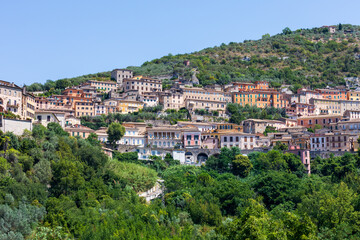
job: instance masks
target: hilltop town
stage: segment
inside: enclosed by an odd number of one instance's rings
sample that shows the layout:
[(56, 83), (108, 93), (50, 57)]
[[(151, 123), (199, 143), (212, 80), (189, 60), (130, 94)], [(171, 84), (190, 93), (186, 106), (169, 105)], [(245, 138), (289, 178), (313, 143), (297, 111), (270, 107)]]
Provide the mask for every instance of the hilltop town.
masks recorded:
[[(68, 87), (59, 94), (44, 95), (44, 92), (28, 92), (25, 87), (20, 87), (12, 83), (1, 81), (0, 93), (2, 117), (0, 129), (4, 132), (10, 131), (20, 135), (26, 129), (31, 130), (34, 123), (46, 126), (52, 122), (58, 123), (71, 136), (87, 139), (93, 133), (103, 145), (103, 150), (110, 156), (114, 150), (122, 152), (136, 151), (140, 160), (150, 160), (152, 156), (164, 157), (169, 153), (183, 164), (198, 165), (204, 164), (208, 157), (219, 153), (222, 147), (237, 147), (245, 154), (256, 151), (266, 152), (273, 148), (299, 154), (309, 174), (311, 172), (310, 159), (317, 156), (328, 157), (330, 153), (337, 155), (358, 150), (358, 140), (360, 132), (360, 90), (343, 86), (311, 89), (307, 88), (299, 88), (293, 93), (290, 85), (283, 85), (278, 88), (271, 88), (268, 81), (242, 82), (235, 82), (224, 85), (209, 85), (202, 87), (196, 82), (176, 78), (170, 87), (164, 88), (164, 80), (156, 76), (134, 76), (132, 70), (124, 69), (114, 69), (109, 80), (91, 80), (76, 86)], [(107, 132), (107, 125), (98, 127), (90, 124), (103, 116), (130, 115), (135, 116), (139, 113), (153, 112), (153, 118), (140, 118), (135, 121), (120, 121), (125, 129), (125, 134), (114, 147), (109, 144)], [(228, 108), (232, 104), (241, 113), (255, 108), (262, 113), (274, 111), (278, 113), (241, 120), (234, 119), (235, 113)], [(180, 111), (185, 113), (178, 119), (173, 120), (165, 117)], [(184, 66), (190, 63), (186, 60)]]
[[(30, 71), (35, 65), (24, 66), (21, 60), (27, 62), (33, 51), (26, 52), (20, 44), (46, 43), (46, 37), (34, 42), (31, 38), (41, 32), (48, 33), (49, 27), (69, 39), (82, 51), (75, 53), (67, 40), (63, 47), (45, 53), (57, 59), (59, 50), (69, 59), (69, 51), (83, 65), (88, 64), (82, 47), (74, 41), (77, 37), (89, 53), (84, 37), (96, 41), (94, 47), (104, 52), (103, 59), (94, 50), (92, 62), (102, 60), (109, 71), (75, 77), (28, 84), (20, 86), (11, 81), (13, 70), (9, 69), (0, 82), (0, 239), (48, 239), (59, 240), (82, 239), (307, 239), (360, 239), (360, 77), (360, 26), (343, 24), (293, 30), (286, 27), (277, 35), (264, 34), (261, 39), (232, 42), (190, 53), (165, 56), (145, 62), (140, 66), (124, 66), (132, 61), (128, 54), (138, 59), (148, 54), (141, 48), (137, 51), (124, 34), (137, 32), (148, 37), (138, 37), (134, 43), (149, 46), (156, 31), (150, 27), (151, 34), (141, 31), (140, 24), (126, 18), (124, 12), (133, 16), (133, 11), (124, 11), (119, 19), (118, 9), (124, 9), (124, 3), (109, 3), (116, 12), (102, 19), (101, 2), (94, 11), (80, 3), (81, 11), (75, 11), (74, 19), (65, 14), (67, 21), (54, 15), (61, 26), (57, 29), (50, 17), (45, 28), (39, 28), (38, 19), (21, 14), (9, 14), (30, 23), (25, 25), (28, 38), (7, 37), (3, 39), (11, 51), (3, 58), (34, 81), (39, 78)], [(158, 26), (159, 18), (148, 17), (147, 12), (165, 19), (165, 12), (174, 13), (164, 4), (149, 11), (151, 4), (135, 4), (137, 9), (147, 6), (135, 16), (142, 22)], [(33, 55), (36, 64), (35, 72), (48, 76), (54, 70)], [(100, 30), (119, 29), (118, 21), (127, 24), (131, 32), (121, 26), (121, 31), (112, 31), (111, 36), (101, 36), (106, 42), (95, 37)], [(42, 4), (30, 3), (25, 12), (44, 11)], [(175, 29), (180, 34), (189, 28), (183, 18), (172, 17), (171, 21), (180, 21), (183, 29)], [(85, 70), (69, 61), (79, 72), (104, 67), (96, 62)], [(76, 21), (84, 13), (94, 19), (95, 25), (81, 17), (81, 26)], [(169, 31), (162, 30), (155, 38), (174, 37)], [(15, 25), (3, 31), (8, 36), (20, 28)], [(229, 7), (243, 9), (246, 4), (233, 2)], [(216, 5), (214, 15), (219, 24), (222, 16)], [(181, 2), (181, 16), (186, 16), (188, 6)], [(67, 67), (60, 64), (55, 67), (65, 76)], [(22, 59), (18, 59), (13, 47), (21, 49)], [(279, 9), (277, 5), (270, 4), (272, 16)], [(79, 35), (70, 33), (73, 22)], [(119, 51), (119, 41), (129, 52)], [(209, 26), (218, 32), (224, 26)], [(58, 45), (50, 39), (51, 50)], [(205, 11), (203, 2), (197, 10)], [(218, 34), (221, 39), (227, 39), (226, 34)], [(335, 13), (325, 12), (333, 18), (339, 11)], [(225, 24), (241, 25), (224, 20)], [(23, 6), (16, 4), (16, 12)], [(191, 44), (196, 41), (192, 33)], [(110, 51), (102, 47), (107, 43)], [(160, 49), (168, 49), (161, 43)], [(116, 62), (120, 55), (122, 63)], [(60, 58), (50, 64), (59, 63)], [(198, 3), (191, 2), (192, 8)], [(277, 15), (284, 17), (280, 10)]]

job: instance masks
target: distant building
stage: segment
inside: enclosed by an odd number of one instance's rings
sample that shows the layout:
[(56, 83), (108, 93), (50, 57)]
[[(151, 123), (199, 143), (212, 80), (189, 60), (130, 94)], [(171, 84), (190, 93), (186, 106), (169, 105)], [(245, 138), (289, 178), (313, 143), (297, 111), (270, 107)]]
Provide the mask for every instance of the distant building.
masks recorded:
[(161, 92), (162, 90), (162, 81), (158, 79), (153, 79), (148, 77), (140, 76), (136, 76), (132, 78), (127, 78), (123, 79), (123, 86), (124, 92), (126, 92), (132, 90), (136, 90), (140, 93), (138, 94), (142, 94), (145, 92)]
[(34, 119), (35, 117), (35, 111), (36, 107), (35, 96), (30, 93), (27, 93), (24, 86), (23, 91), (23, 98), (22, 107), (23, 113), (22, 115), (24, 119)]
[(98, 91), (108, 93), (106, 92), (110, 92), (112, 90), (117, 89), (117, 82), (111, 81), (102, 81), (90, 80), (87, 82), (91, 85), (89, 86), (95, 87)]
[(123, 80), (126, 78), (132, 78), (133, 76), (133, 72), (132, 70), (122, 69), (114, 69), (111, 73), (111, 79), (115, 80), (117, 82), (117, 86), (118, 88), (122, 88), (123, 86)]
[(159, 93), (160, 98), (159, 99), (159, 103), (164, 106), (163, 107), (164, 110), (171, 109), (179, 110), (181, 108), (185, 107), (184, 95), (182, 91), (183, 90), (178, 90), (172, 89), (170, 90), (169, 90)]
[(86, 139), (90, 134), (94, 132), (92, 129), (82, 125), (75, 125), (64, 128), (66, 129), (64, 130), (69, 133), (69, 135), (74, 137), (79, 136), (81, 138)]
[(146, 107), (153, 107), (158, 105), (159, 103), (159, 99), (158, 94), (154, 93), (143, 93), (142, 97), (142, 101)]
[(120, 144), (136, 146), (143, 147), (147, 146), (146, 145), (146, 139), (145, 132), (136, 127), (135, 125), (125, 123), (127, 124), (124, 124), (125, 129), (125, 133), (123, 137), (121, 138), (119, 142)]
[(36, 110), (35, 115), (35, 119), (34, 123), (37, 124), (41, 124), (46, 127), (47, 127), (48, 124), (54, 122), (54, 123), (58, 123), (62, 128), (65, 128), (65, 114), (60, 112), (55, 112), (44, 110)]
[(135, 112), (137, 112), (144, 107), (144, 103), (139, 101), (124, 100), (120, 100), (119, 102), (118, 100), (117, 110), (122, 113), (125, 114)]
[(160, 148), (173, 148), (177, 145), (182, 145), (183, 140), (182, 137), (182, 128), (170, 126), (164, 126), (160, 127), (154, 127), (147, 130), (147, 141), (150, 146), (154, 146)]
[(233, 147), (237, 147), (241, 149), (252, 149), (258, 147), (256, 143), (256, 135), (254, 134), (235, 132), (231, 132), (221, 135), (220, 144), (221, 144), (221, 148), (226, 147), (230, 148)]
[[(251, 90), (239, 90), (239, 92), (232, 92), (232, 99), (234, 103), (238, 103), (242, 106), (248, 105), (252, 106), (256, 106), (259, 108), (273, 107), (278, 108), (283, 108), (287, 107), (288, 103), (288, 100), (283, 93), (276, 91), (278, 90), (271, 89), (255, 89)], [(252, 87), (254, 86), (245, 85), (248, 87)], [(264, 84), (264, 88), (267, 86), (265, 85)]]
[(9, 111), (15, 114), (20, 116), (21, 118), (25, 118), (23, 110), (23, 89), (15, 84), (13, 83), (8, 82), (0, 80), (0, 112)]
[(299, 126), (303, 126), (307, 128), (313, 128), (316, 126), (314, 125), (319, 125), (324, 128), (326, 128), (330, 127), (330, 124), (339, 122), (342, 118), (342, 116), (340, 115), (319, 115), (315, 116), (311, 116), (301, 117), (297, 119), (298, 123)]
[(254, 133), (252, 134), (259, 133), (263, 133), (268, 126), (271, 127), (275, 128), (277, 130), (282, 128), (287, 127), (286, 123), (285, 121), (273, 120), (252, 119), (248, 119), (243, 121), (243, 132), (246, 133)]
[(325, 99), (334, 100), (347, 100), (347, 91), (344, 89), (315, 89), (315, 91), (319, 93), (321, 97), (321, 98)]
[(184, 87), (183, 90), (184, 98), (185, 102), (185, 106), (189, 111), (193, 111), (203, 109), (209, 111), (218, 111), (221, 115), (221, 113), (225, 113), (227, 103), (231, 102), (231, 94), (217, 89), (203, 88), (190, 88)]
[(322, 28), (327, 28), (330, 34), (331, 33), (332, 34), (336, 32), (336, 26), (322, 26)]

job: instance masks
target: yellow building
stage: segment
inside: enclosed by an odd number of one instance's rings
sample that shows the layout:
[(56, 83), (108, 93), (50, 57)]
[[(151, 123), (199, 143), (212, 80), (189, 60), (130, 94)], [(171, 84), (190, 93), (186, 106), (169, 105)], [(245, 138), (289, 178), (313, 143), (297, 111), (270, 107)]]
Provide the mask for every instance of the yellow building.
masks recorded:
[(118, 111), (124, 114), (140, 111), (138, 110), (143, 109), (144, 103), (139, 101), (125, 100), (120, 100), (117, 105)]
[(30, 119), (28, 118), (34, 119), (35, 117), (35, 109), (36, 107), (35, 96), (31, 94), (24, 91), (23, 96), (23, 117), (26, 119)]
[(353, 91), (349, 91), (347, 94), (347, 100), (360, 101), (360, 91), (355, 90)]

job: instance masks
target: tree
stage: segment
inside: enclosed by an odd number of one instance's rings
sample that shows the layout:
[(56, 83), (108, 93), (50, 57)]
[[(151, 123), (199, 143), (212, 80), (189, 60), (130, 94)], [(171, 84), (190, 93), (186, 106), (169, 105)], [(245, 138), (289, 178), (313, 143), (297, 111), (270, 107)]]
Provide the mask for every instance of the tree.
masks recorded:
[(99, 146), (100, 144), (100, 140), (99, 142), (98, 137), (96, 133), (90, 133), (87, 139), (87, 140), (90, 144), (94, 146)]
[(119, 140), (123, 137), (125, 133), (125, 129), (121, 124), (116, 122), (112, 122), (109, 126), (107, 130), (108, 137), (108, 141), (112, 144), (114, 145)]
[(270, 34), (268, 33), (263, 35), (262, 34), (262, 39), (265, 39), (270, 38)]
[(32, 226), (42, 219), (46, 212), (44, 207), (39, 207), (28, 204), (21, 202), (18, 208), (12, 207), (6, 204), (0, 205), (0, 222), (2, 223), (0, 226), (0, 239), (24, 239), (24, 237), (30, 234), (32, 229)]
[(50, 162), (45, 160), (41, 160), (36, 164), (34, 166), (34, 173), (35, 177), (39, 180), (40, 183), (44, 184), (48, 184), (51, 180), (52, 177), (51, 166)]
[(232, 161), (232, 172), (233, 174), (241, 177), (244, 178), (248, 176), (253, 166), (252, 165), (252, 164), (247, 156), (240, 155), (236, 155), (238, 156), (235, 156), (235, 160)]
[(271, 209), (282, 203), (286, 202), (291, 201), (295, 203), (301, 200), (299, 194), (301, 192), (300, 185), (300, 179), (296, 175), (284, 172), (276, 171), (270, 171), (266, 172), (257, 177), (252, 186), (255, 192), (263, 197), (263, 201), (266, 206)]
[(33, 137), (36, 139), (42, 139), (45, 135), (45, 133), (47, 129), (43, 125), (39, 124), (34, 124), (32, 132)]
[(220, 172), (231, 172), (231, 165), (233, 160), (235, 160), (235, 156), (239, 155), (241, 150), (237, 147), (227, 148), (225, 147), (221, 149), (219, 156), (211, 156), (206, 162), (206, 166), (208, 169), (212, 169), (217, 171)]
[(268, 133), (273, 133), (278, 132), (275, 127), (267, 126), (266, 127), (266, 128), (264, 132), (263, 133), (266, 137)]
[(295, 95), (297, 93), (298, 89), (301, 89), (302, 87), (302, 85), (298, 83), (293, 84), (290, 88), (290, 89)]
[(275, 150), (284, 151), (288, 149), (288, 146), (286, 144), (282, 143), (279, 141), (275, 143), (277, 144), (272, 148)]
[(47, 125), (47, 129), (51, 132), (53, 132), (57, 135), (62, 136), (66, 136), (70, 135), (60, 126), (60, 124), (53, 122), (52, 122)]
[(293, 33), (292, 32), (289, 27), (287, 27), (283, 29), (282, 32), (285, 36), (286, 35)]

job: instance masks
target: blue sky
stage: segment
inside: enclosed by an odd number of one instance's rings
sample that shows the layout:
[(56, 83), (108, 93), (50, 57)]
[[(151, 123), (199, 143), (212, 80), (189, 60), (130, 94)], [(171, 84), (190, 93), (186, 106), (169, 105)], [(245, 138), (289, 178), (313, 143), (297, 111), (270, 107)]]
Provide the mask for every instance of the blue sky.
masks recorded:
[(230, 42), (240, 42), (246, 39), (259, 39), (265, 33), (275, 34), (281, 32), (283, 28), (289, 27), (293, 30), (342, 23), (360, 24), (358, 11), (360, 7), (360, 1), (311, 0), (291, 1), (270, 0), (235, 1), (189, 0), (117, 1), (104, 0), (100, 1), (65, 0), (57, 1), (10, 1), (0, 0), (0, 79), (21, 85), (36, 82), (44, 82), (48, 79), (52, 80), (111, 70), (117, 68), (141, 65), (143, 62), (169, 54), (187, 53)]

